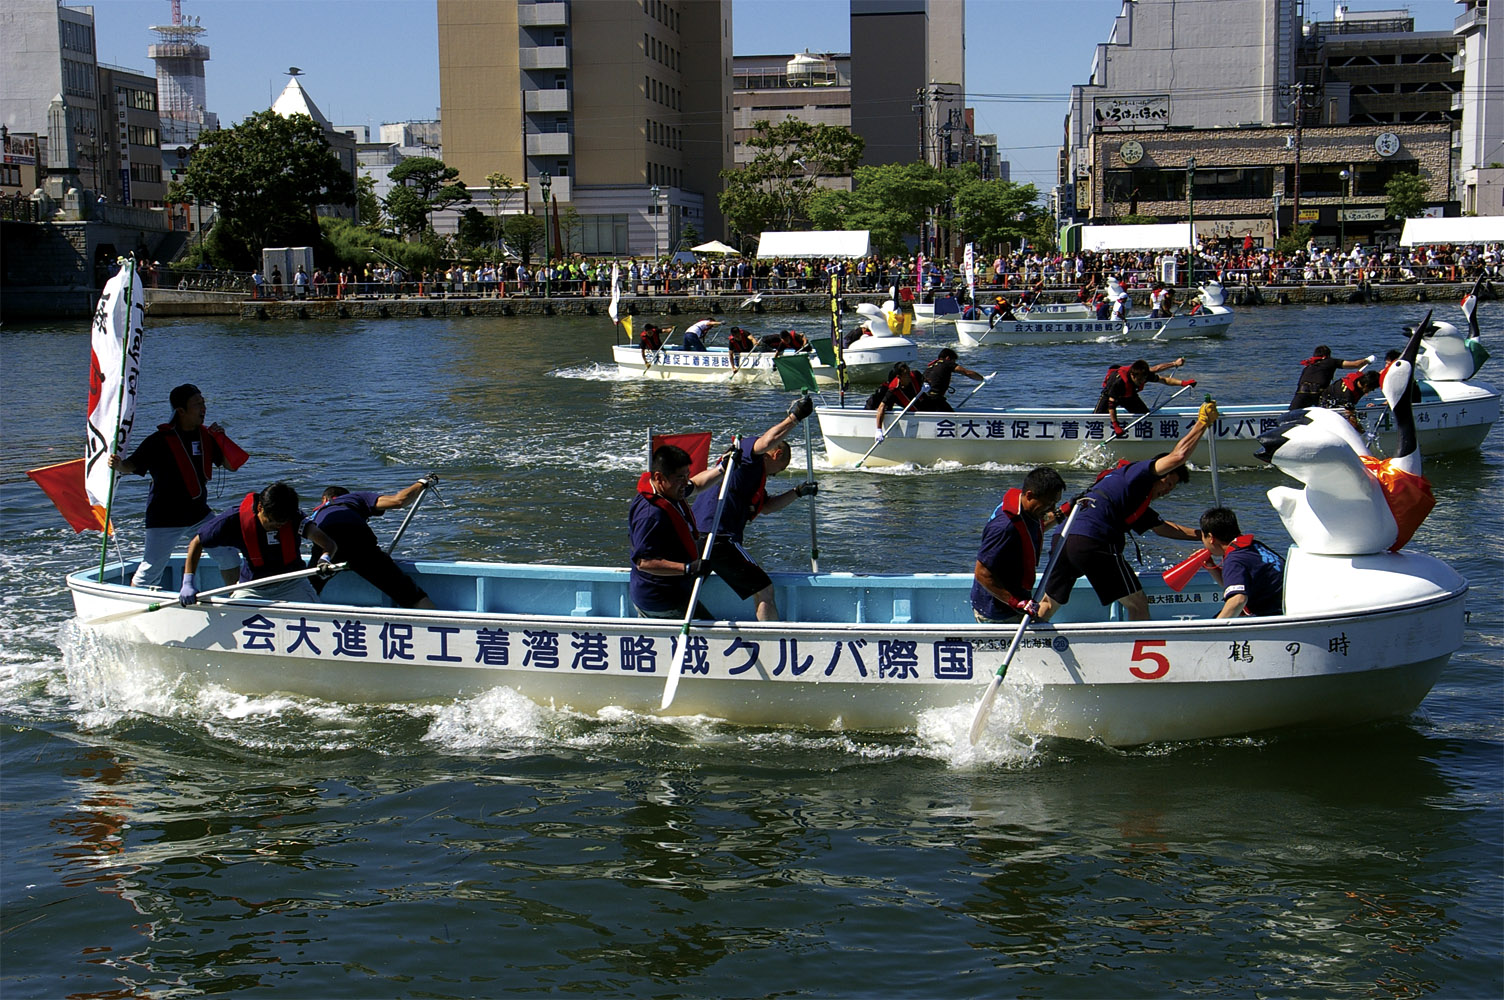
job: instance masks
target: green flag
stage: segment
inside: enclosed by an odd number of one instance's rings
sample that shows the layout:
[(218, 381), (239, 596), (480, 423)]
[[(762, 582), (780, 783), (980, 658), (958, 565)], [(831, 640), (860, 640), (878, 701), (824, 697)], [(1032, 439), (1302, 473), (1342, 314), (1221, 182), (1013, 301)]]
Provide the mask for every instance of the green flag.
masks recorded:
[(818, 358), (826, 366), (835, 367), (837, 363), (834, 348), (830, 338), (813, 338), (810, 342), (813, 347)]
[(785, 390), (793, 391), (806, 390), (813, 392), (817, 390), (817, 384), (812, 372), (811, 365), (808, 355), (797, 354), (775, 358), (774, 363)]

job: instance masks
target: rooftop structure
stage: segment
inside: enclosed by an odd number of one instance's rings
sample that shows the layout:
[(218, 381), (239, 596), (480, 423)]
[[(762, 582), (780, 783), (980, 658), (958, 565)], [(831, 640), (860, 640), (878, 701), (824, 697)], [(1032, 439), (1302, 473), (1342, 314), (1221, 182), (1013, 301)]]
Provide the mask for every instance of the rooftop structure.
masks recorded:
[(183, 17), (180, 0), (171, 0), (172, 17), (170, 24), (151, 26), (159, 41), (148, 47), (148, 55), (156, 65), (158, 112), (162, 120), (164, 145), (194, 142), (201, 132), (218, 128), (218, 119), (207, 108), (205, 63), (210, 59), (210, 49), (200, 39), (205, 30), (197, 17)]

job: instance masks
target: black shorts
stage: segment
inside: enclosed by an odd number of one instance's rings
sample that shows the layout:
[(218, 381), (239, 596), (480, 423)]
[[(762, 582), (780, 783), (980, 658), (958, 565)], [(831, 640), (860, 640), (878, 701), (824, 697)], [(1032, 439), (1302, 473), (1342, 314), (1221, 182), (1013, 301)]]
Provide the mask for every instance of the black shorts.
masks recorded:
[(1086, 576), (1104, 606), (1141, 590), (1142, 586), (1135, 572), (1127, 563), (1122, 550), (1102, 541), (1078, 536), (1068, 536), (1065, 541), (1065, 549), (1057, 559), (1046, 583), (1045, 592), (1052, 601), (1061, 605), (1068, 603), (1072, 587), (1079, 577)]
[[(349, 563), (349, 568), (388, 596), (398, 608), (415, 608), (427, 595), (396, 563), (391, 556), (381, 549), (348, 550), (342, 544), (335, 559)], [(315, 578), (314, 585), (321, 592), (326, 581)]]
[(1310, 390), (1302, 388), (1297, 390), (1291, 402), (1289, 409), (1294, 410), (1317, 406), (1319, 406), (1324, 390)]
[[(1118, 401), (1117, 405), (1120, 410), (1136, 414), (1143, 414), (1148, 412), (1148, 407), (1141, 396), (1136, 395)], [(1105, 392), (1100, 395), (1094, 411), (1095, 414), (1106, 414), (1110, 412), (1110, 399)]]
[(922, 412), (954, 412), (953, 408), (946, 399), (944, 395), (938, 395), (927, 392), (920, 396), (913, 409)]
[(719, 576), (743, 601), (772, 585), (771, 578), (746, 553), (740, 544), (729, 540), (718, 539), (712, 549), (707, 565), (709, 570)]

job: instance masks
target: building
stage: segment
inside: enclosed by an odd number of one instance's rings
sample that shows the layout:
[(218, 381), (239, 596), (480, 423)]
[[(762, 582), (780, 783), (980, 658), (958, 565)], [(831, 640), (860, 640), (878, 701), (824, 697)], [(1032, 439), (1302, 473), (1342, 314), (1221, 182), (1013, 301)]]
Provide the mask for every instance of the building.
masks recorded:
[(944, 157), (945, 125), (955, 130), (965, 99), (965, 0), (851, 0), (850, 14), (851, 50), (851, 126), (866, 142), (862, 164), (867, 165), (913, 162), (916, 158), (939, 163)]
[(1333, 20), (1304, 24), (1301, 0), (1128, 0), (1116, 20), (1107, 43), (1098, 47), (1089, 82), (1074, 88), (1061, 159), (1061, 184), (1051, 201), (1063, 220), (1106, 222), (1132, 215), (1175, 222), (1193, 218), (1203, 239), (1243, 239), (1267, 244), (1296, 225), (1310, 225), (1319, 244), (1385, 241), (1398, 236), (1399, 222), (1385, 219), (1385, 184), (1398, 173), (1412, 173), (1425, 180), (1430, 211), (1452, 213), (1454, 104), (1461, 82), (1452, 57), (1457, 44), (1444, 32), (1416, 33), (1410, 15), (1398, 10), (1355, 14), (1338, 4)]
[(143, 208), (160, 208), (165, 205), (168, 177), (164, 177), (161, 128), (158, 106), (157, 78), (140, 71), (102, 63), (98, 65), (99, 92), (104, 111), (101, 117), (108, 121), (100, 151), (101, 167), (97, 191), (111, 203)]
[[(289, 81), (272, 105), (271, 110), (284, 118), (299, 114), (312, 118), (321, 128), (332, 152), (336, 155), (342, 167), (351, 175), (352, 183), (360, 176), (356, 140), (353, 135), (335, 128), (318, 107), (300, 81), (301, 71), (293, 68)], [(355, 213), (354, 206), (319, 206), (317, 212), (321, 216), (353, 218)]]
[(171, 0), (172, 17), (170, 24), (153, 26), (151, 30), (157, 34), (158, 41), (148, 47), (148, 55), (155, 64), (164, 152), (171, 153), (178, 147), (196, 143), (202, 132), (220, 128), (217, 115), (208, 109), (205, 63), (210, 59), (210, 50), (201, 37), (205, 30), (196, 18), (183, 18), (180, 0)]
[(68, 184), (98, 191), (106, 164), (104, 158), (108, 124), (101, 116), (93, 13), (91, 8), (60, 7), (55, 0), (8, 0), (0, 9), (0, 37), (5, 57), (0, 59), (0, 122), (13, 133), (33, 133), (47, 138), (39, 150), (45, 172), (60, 175), (59, 190), (53, 194), (60, 197), (63, 177), (77, 178)]
[(38, 162), (38, 136), (34, 133), (12, 133), (7, 126), (0, 125), (0, 198), (28, 197), (39, 185), (40, 177)]
[[(845, 53), (811, 54), (807, 49), (804, 53), (736, 56), (733, 62), (734, 96), (734, 162), (739, 169), (752, 160), (756, 151), (745, 142), (753, 134), (752, 123), (761, 120), (776, 122), (791, 118), (811, 124), (821, 124), (851, 128), (851, 56)], [(851, 174), (819, 176), (817, 183), (822, 187), (851, 190)]]
[[(369, 126), (336, 125), (335, 130), (355, 140), (359, 176), (373, 181), (373, 193), (378, 200), (384, 201), (396, 185), (390, 178), (391, 171), (405, 159), (421, 156), (443, 159), (442, 134), (439, 120), (381, 123), (374, 140)], [(450, 217), (438, 221), (436, 227), (452, 231), (458, 220), (458, 213), (449, 213)], [(360, 220), (369, 223), (375, 220)]]
[(1458, 194), (1462, 212), (1483, 215), (1504, 214), (1504, 6), (1496, 1), (1491, 7), (1486, 0), (1458, 0), (1461, 10), (1454, 23), (1453, 31), (1461, 45), (1457, 58), (1463, 65), (1463, 87), (1458, 97), (1461, 113), (1461, 125), (1458, 135)]
[(721, 171), (733, 165), (731, 0), (617, 0), (611, 3), (437, 0), (439, 63), (445, 162), (457, 169), (482, 211), (490, 210), (489, 176), (501, 174), (520, 187), (526, 211), (540, 206), (545, 177), (553, 200), (572, 208), (579, 221), (570, 248), (588, 253), (646, 252), (673, 246), (687, 223), (705, 238), (725, 235), (717, 201)]

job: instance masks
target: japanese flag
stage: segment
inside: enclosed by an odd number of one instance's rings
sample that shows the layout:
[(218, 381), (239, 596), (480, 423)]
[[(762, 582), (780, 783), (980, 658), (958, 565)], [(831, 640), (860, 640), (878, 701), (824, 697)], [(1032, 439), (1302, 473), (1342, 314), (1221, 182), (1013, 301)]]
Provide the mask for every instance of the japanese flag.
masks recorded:
[(114, 473), (108, 464), (108, 456), (124, 451), (133, 425), (143, 328), (144, 307), (142, 283), (128, 260), (105, 286), (94, 315), (91, 337), (91, 352), (85, 464), (85, 486), (90, 502), (107, 507)]

